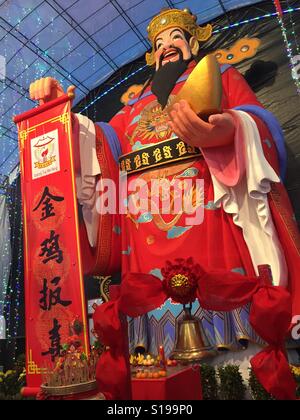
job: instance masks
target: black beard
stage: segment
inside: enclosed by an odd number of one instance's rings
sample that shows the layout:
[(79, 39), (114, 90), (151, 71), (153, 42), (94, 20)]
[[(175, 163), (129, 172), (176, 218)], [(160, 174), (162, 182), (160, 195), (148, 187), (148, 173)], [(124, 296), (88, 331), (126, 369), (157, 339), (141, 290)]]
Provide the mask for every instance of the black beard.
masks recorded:
[(159, 69), (155, 72), (152, 83), (151, 89), (153, 93), (157, 98), (158, 101), (163, 108), (167, 105), (169, 96), (173, 89), (176, 83), (179, 78), (186, 70), (190, 61), (193, 59), (185, 60), (184, 61), (182, 52), (179, 48), (175, 48), (179, 54), (180, 59), (175, 62), (170, 62), (164, 65), (162, 65), (163, 56), (161, 57)]

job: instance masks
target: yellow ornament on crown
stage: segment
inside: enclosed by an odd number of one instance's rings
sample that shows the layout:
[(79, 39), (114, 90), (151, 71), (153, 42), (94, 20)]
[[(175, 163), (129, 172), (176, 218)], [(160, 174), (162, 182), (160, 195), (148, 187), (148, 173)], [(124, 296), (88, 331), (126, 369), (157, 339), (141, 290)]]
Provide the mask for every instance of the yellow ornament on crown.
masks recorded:
[(152, 45), (152, 49), (151, 53), (146, 53), (146, 59), (147, 65), (152, 66), (155, 62), (155, 40), (158, 35), (162, 32), (166, 30), (174, 27), (179, 28), (187, 32), (192, 36), (193, 36), (200, 42), (206, 41), (211, 37), (212, 33), (212, 27), (209, 23), (205, 27), (201, 27), (197, 25), (197, 16), (193, 15), (188, 9), (181, 10), (177, 9), (168, 9), (163, 11), (152, 19), (147, 29), (149, 39)]

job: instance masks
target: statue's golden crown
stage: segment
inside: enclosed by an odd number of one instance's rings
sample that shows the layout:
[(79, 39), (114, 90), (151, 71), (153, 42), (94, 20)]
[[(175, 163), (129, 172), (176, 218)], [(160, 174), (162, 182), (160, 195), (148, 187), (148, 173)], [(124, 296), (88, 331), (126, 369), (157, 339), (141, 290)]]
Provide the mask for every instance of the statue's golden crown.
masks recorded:
[(154, 53), (155, 51), (155, 39), (161, 32), (174, 27), (179, 28), (187, 32), (193, 36), (199, 41), (202, 42), (207, 40), (211, 37), (212, 33), (212, 26), (208, 24), (204, 27), (197, 26), (197, 17), (191, 13), (189, 9), (180, 10), (178, 9), (167, 9), (162, 11), (156, 16), (152, 20), (147, 28), (149, 40), (151, 41), (153, 47), (152, 52), (146, 54), (146, 60), (148, 65), (153, 65), (155, 61)]

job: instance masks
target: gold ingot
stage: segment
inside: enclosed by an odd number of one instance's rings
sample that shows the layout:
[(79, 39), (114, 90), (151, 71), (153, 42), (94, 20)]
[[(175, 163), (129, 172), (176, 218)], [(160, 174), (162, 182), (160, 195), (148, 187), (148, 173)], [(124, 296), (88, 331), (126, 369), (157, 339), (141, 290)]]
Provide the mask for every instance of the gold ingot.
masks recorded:
[(174, 349), (169, 359), (174, 359), (183, 363), (187, 363), (200, 362), (201, 360), (210, 358), (216, 356), (216, 352), (208, 343), (202, 331), (202, 327), (199, 319), (191, 315), (191, 305), (188, 309), (184, 304), (184, 309), (185, 313), (183, 318), (178, 321), (176, 319), (176, 336)]
[(191, 73), (179, 92), (166, 108), (168, 113), (172, 110), (173, 106), (181, 100), (186, 100), (196, 114), (200, 116), (203, 120), (207, 121), (209, 116), (214, 114), (221, 113), (222, 85), (220, 67), (215, 56), (210, 54), (204, 57), (197, 65)]

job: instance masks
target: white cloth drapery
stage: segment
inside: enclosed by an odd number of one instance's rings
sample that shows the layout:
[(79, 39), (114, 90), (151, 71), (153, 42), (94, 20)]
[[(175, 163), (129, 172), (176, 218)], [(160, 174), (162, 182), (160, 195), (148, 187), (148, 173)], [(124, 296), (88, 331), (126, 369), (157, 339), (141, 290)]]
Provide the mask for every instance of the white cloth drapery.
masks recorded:
[(271, 183), (277, 183), (281, 181), (264, 156), (259, 132), (256, 123), (250, 115), (242, 111), (233, 111), (239, 119), (239, 125), (236, 130), (235, 137), (236, 142), (244, 141), (244, 145), (246, 168), (245, 175), (236, 186), (232, 187), (226, 186), (221, 182), (212, 173), (212, 179), (214, 187), (215, 198), (215, 203), (218, 207), (222, 205), (225, 212), (232, 215), (234, 224), (238, 226), (242, 229), (244, 238), (248, 248), (256, 274), (258, 265), (267, 264), (271, 266), (274, 285), (287, 286), (288, 274), (287, 266), (284, 254), (273, 222), (268, 200), (268, 194), (271, 190)]

